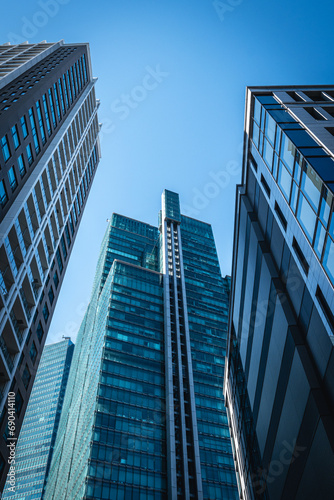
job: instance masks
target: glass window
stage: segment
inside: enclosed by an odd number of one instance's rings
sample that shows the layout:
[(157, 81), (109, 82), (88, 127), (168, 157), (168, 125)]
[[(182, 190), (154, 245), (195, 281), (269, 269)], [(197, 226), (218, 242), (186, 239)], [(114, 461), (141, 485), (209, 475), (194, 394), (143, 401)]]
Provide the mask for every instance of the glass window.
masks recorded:
[(58, 118), (59, 122), (61, 119), (60, 107), (59, 103), (58, 92), (56, 82), (53, 86), (54, 93), (55, 97), (56, 106)]
[(252, 139), (256, 147), (258, 148), (259, 140), (259, 128), (253, 120), (253, 128), (252, 135)]
[(15, 411), (17, 415), (21, 415), (20, 414), (23, 404), (23, 398), (19, 389), (18, 389), (15, 396)]
[(321, 258), (324, 241), (325, 240), (326, 232), (325, 228), (322, 225), (320, 221), (318, 221), (315, 239), (314, 248), (317, 255), (320, 260)]
[(56, 290), (57, 290), (59, 282), (59, 279), (57, 271), (54, 274), (53, 279), (55, 286)]
[(315, 226), (316, 220), (316, 215), (305, 197), (301, 191), (300, 193), (297, 213), (297, 217), (309, 240), (312, 243)]
[(63, 92), (61, 79), (59, 77), (58, 82), (58, 86), (59, 92), (61, 103), (62, 109), (62, 113), (65, 114), (65, 108), (64, 97)]
[(11, 155), (8, 142), (7, 135), (5, 135), (1, 140), (1, 146), (4, 159), (5, 162), (9, 159)]
[(324, 186), (323, 185), (323, 190), (320, 207), (320, 211), (319, 216), (325, 227), (327, 227), (330, 211), (331, 206), (332, 204), (333, 196), (328, 189)]
[(39, 126), (40, 131), (43, 145), (46, 143), (46, 139), (44, 127), (41, 110), (40, 103), (41, 102), (37, 101), (36, 104), (37, 115)]
[(292, 181), (291, 176), (288, 170), (287, 170), (284, 165), (280, 160), (279, 167), (278, 180), (278, 184), (282, 191), (288, 202), (290, 197), (291, 179)]
[(20, 120), (21, 127), (24, 139), (25, 138), (28, 136), (28, 132), (25, 116), (22, 116)]
[(31, 146), (29, 143), (26, 147), (26, 150), (29, 167), (33, 162), (33, 157), (32, 153)]
[(52, 286), (51, 286), (48, 293), (49, 299), (51, 305), (51, 307), (54, 301), (54, 292)]
[(0, 204), (2, 208), (4, 207), (8, 200), (8, 199), (6, 191), (4, 184), (4, 183), (1, 179), (0, 184)]
[(36, 154), (37, 154), (40, 152), (40, 148), (38, 138), (36, 129), (35, 120), (32, 107), (30, 108), (28, 113), (29, 115), (30, 122), (33, 136), (34, 145)]
[(15, 149), (17, 149), (19, 147), (20, 143), (18, 133), (17, 127), (18, 126), (14, 125), (11, 130)]
[(10, 185), (10, 186), (13, 192), (16, 189), (17, 185), (16, 175), (15, 174), (14, 167), (11, 167), (8, 171), (8, 177)]
[(56, 252), (56, 256), (60, 272), (61, 273), (63, 269), (63, 265), (61, 256), (59, 247)]
[(42, 312), (45, 322), (47, 322), (49, 315), (49, 310), (46, 302), (45, 302)]
[(263, 156), (263, 157), (270, 171), (272, 171), (273, 155), (273, 149), (266, 138), (264, 139)]
[(334, 243), (332, 239), (328, 236), (327, 239), (324, 256), (323, 263), (324, 268), (329, 276), (333, 284), (334, 282)]
[(293, 170), (295, 154), (296, 148), (295, 147), (288, 137), (283, 133), (282, 133), (281, 154), (281, 159), (282, 159), (289, 170), (292, 175)]
[(38, 340), (41, 342), (44, 332), (41, 322), (40, 321), (37, 327), (36, 333), (37, 333)]
[(21, 177), (21, 178), (25, 176), (26, 170), (24, 160), (24, 158), (22, 154), (18, 157), (18, 162), (19, 170)]
[(322, 185), (322, 181), (310, 166), (306, 164), (303, 169), (301, 181), (301, 188), (303, 192), (309, 201), (314, 210), (315, 210), (317, 213), (320, 199), (320, 194)]
[(266, 136), (272, 145), (274, 146), (275, 142), (275, 134), (276, 124), (272, 117), (267, 113), (266, 114), (265, 133)]
[(292, 182), (291, 199), (290, 205), (293, 212), (295, 213), (297, 204), (298, 194), (298, 189), (295, 182)]
[(30, 349), (30, 357), (32, 361), (33, 365), (35, 363), (37, 356), (37, 350), (36, 346), (34, 342), (33, 341)]
[(46, 96), (44, 93), (42, 100), (43, 100), (43, 105), (44, 113), (46, 121), (48, 131), (48, 135), (50, 136), (52, 132), (51, 127), (49, 116), (47, 103)]
[(67, 108), (69, 108), (69, 103), (68, 96), (66, 80), (65, 75), (64, 73), (62, 77), (63, 79), (63, 84), (65, 96), (66, 104)]
[(297, 150), (296, 155), (296, 157), (294, 171), (294, 178), (297, 184), (298, 185), (299, 185), (302, 168), (304, 159), (303, 158)]
[(54, 108), (52, 92), (52, 91), (51, 87), (48, 91), (49, 101), (51, 112), (53, 123), (54, 128), (55, 128), (57, 124), (56, 119)]
[(26, 390), (28, 388), (31, 377), (31, 374), (28, 365), (26, 364), (22, 374), (22, 378), (23, 384)]

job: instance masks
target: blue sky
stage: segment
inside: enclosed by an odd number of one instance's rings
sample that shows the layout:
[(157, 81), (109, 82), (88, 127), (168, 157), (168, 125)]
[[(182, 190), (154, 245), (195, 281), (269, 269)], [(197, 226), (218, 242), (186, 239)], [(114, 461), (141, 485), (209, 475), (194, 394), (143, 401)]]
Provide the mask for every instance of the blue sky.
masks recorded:
[(51, 326), (48, 342), (60, 340), (63, 335), (70, 335), (74, 339), (90, 295), (100, 244), (111, 213), (116, 212), (156, 225), (162, 189), (166, 188), (180, 193), (182, 212), (212, 224), (223, 275), (230, 273), (234, 216), (235, 185), (240, 181), (245, 91), (246, 85), (333, 84), (333, 23), (334, 5), (332, 1), (282, 0), (276, 2), (261, 0), (196, 0), (111, 0), (44, 0), (16, 0), (3, 6), (0, 29), (2, 42), (41, 41), (89, 42), (94, 76), (99, 77), (96, 86), (97, 96), (101, 101), (98, 120), (104, 124), (101, 136), (102, 156), (76, 241)]

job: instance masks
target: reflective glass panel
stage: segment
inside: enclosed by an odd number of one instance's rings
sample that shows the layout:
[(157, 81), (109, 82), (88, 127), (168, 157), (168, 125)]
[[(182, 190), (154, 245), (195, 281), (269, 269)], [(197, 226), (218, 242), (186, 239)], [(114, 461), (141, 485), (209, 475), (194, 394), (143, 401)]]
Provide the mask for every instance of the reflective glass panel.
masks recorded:
[(295, 154), (296, 148), (295, 147), (288, 137), (283, 133), (282, 133), (281, 154), (281, 158), (290, 171), (291, 175), (292, 174), (293, 170)]
[(291, 181), (291, 176), (286, 168), (282, 162), (280, 162), (279, 166), (278, 183), (279, 187), (280, 187), (286, 199), (289, 200), (290, 195)]
[(290, 205), (293, 212), (295, 213), (297, 204), (298, 193), (298, 189), (295, 183), (295, 182), (292, 183), (291, 200)]
[(272, 171), (273, 153), (273, 149), (266, 138), (264, 138), (263, 157), (268, 167), (269, 167), (270, 171)]
[(266, 114), (265, 133), (266, 136), (272, 145), (274, 146), (275, 136), (275, 130), (276, 126), (275, 122), (271, 116), (267, 113)]
[(331, 280), (333, 284), (334, 282), (334, 244), (333, 240), (329, 237), (327, 239), (324, 257), (323, 261), (323, 265)]
[(301, 188), (303, 192), (308, 199), (311, 205), (317, 213), (318, 209), (322, 184), (321, 180), (310, 166), (306, 164), (304, 168), (302, 173), (301, 184)]
[(258, 148), (259, 140), (259, 127), (255, 124), (257, 123), (253, 122), (253, 128), (252, 135), (252, 139), (256, 147)]
[(320, 211), (319, 215), (321, 220), (325, 226), (326, 228), (327, 226), (330, 212), (330, 208), (332, 204), (333, 195), (331, 194), (329, 190), (325, 189), (323, 193), (323, 195), (321, 199)]
[(298, 207), (297, 213), (297, 217), (309, 240), (312, 243), (315, 226), (316, 220), (316, 215), (304, 195), (300, 192)]
[(257, 99), (254, 99), (254, 118), (256, 122), (260, 125), (261, 113), (261, 106)]
[(319, 259), (321, 259), (322, 251), (326, 233), (325, 229), (319, 221), (318, 221), (315, 239), (314, 248), (315, 251)]

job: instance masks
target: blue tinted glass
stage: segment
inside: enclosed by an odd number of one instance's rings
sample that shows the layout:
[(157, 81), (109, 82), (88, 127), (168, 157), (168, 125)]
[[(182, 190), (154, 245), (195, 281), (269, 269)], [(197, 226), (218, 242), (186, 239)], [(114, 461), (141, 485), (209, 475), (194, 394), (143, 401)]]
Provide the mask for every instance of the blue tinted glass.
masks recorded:
[(275, 132), (276, 126), (275, 122), (271, 116), (267, 113), (266, 113), (265, 132), (265, 134), (270, 143), (274, 146), (275, 136)]
[(7, 136), (4, 136), (1, 140), (1, 145), (3, 156), (5, 161), (7, 161), (10, 157), (11, 156), (8, 143)]
[(287, 135), (293, 142), (298, 148), (303, 147), (317, 147), (319, 146), (308, 133), (304, 130), (285, 130)]
[(18, 158), (18, 164), (21, 177), (23, 177), (25, 175), (26, 171), (24, 161), (24, 160), (22, 153)]
[(327, 227), (330, 211), (331, 206), (332, 204), (333, 196), (328, 189), (324, 189), (323, 195), (321, 199), (320, 211), (319, 216), (325, 227)]
[(280, 162), (279, 167), (278, 180), (278, 184), (282, 191), (287, 201), (289, 201), (291, 184), (291, 176), (286, 168), (282, 162)]
[(315, 239), (314, 245), (314, 249), (319, 259), (321, 259), (322, 252), (324, 240), (325, 240), (326, 232), (325, 228), (324, 228), (320, 222), (321, 221), (318, 221)]
[(11, 189), (14, 191), (17, 185), (16, 177), (15, 174), (14, 169), (12, 166), (8, 171), (8, 177)]
[(20, 120), (23, 136), (25, 138), (27, 137), (28, 133), (25, 117), (26, 116), (22, 116)]
[(266, 138), (264, 138), (263, 155), (263, 157), (270, 171), (272, 171), (273, 153), (273, 149), (269, 143)]
[(298, 190), (297, 186), (296, 186), (295, 182), (292, 183), (291, 200), (290, 205), (293, 212), (295, 213), (297, 204)]
[(297, 217), (309, 240), (312, 243), (315, 226), (316, 220), (316, 215), (307, 200), (302, 193), (300, 193), (297, 213)]
[(252, 135), (252, 139), (256, 147), (258, 148), (259, 140), (259, 127), (255, 124), (257, 123), (253, 122), (253, 128)]
[(261, 116), (261, 106), (258, 100), (256, 99), (254, 99), (254, 119), (260, 126)]
[(327, 241), (326, 244), (324, 257), (323, 261), (323, 265), (333, 284), (334, 282), (334, 244), (333, 240), (329, 237), (327, 237)]
[(302, 173), (301, 184), (301, 188), (311, 205), (316, 212), (318, 211), (319, 202), (322, 183), (319, 177), (315, 173), (313, 169), (308, 165), (305, 166)]
[(17, 149), (20, 144), (19, 138), (18, 135), (17, 127), (18, 126), (14, 125), (11, 130), (12, 131), (12, 135), (15, 149)]
[(293, 170), (294, 160), (296, 148), (293, 144), (285, 134), (286, 133), (282, 133), (281, 149), (281, 153), (280, 155), (286, 166), (289, 170), (292, 175)]
[(277, 122), (275, 123), (294, 122), (295, 124), (295, 121), (293, 117), (286, 111), (281, 109), (272, 109), (267, 111), (274, 119)]
[(0, 181), (0, 203), (2, 207), (4, 206), (8, 199), (7, 196), (4, 185), (3, 181)]

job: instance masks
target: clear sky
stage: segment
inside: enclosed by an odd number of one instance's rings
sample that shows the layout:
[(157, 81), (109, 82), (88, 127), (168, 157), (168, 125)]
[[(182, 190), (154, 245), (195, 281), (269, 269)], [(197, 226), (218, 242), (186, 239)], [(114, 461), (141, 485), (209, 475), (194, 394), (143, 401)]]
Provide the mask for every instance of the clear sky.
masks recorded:
[(235, 186), (240, 181), (245, 91), (246, 85), (333, 84), (334, 4), (332, 0), (311, 1), (307, 0), (218, 0), (16, 0), (2, 4), (0, 26), (2, 42), (42, 41), (89, 42), (94, 76), (99, 77), (96, 86), (97, 96), (101, 101), (99, 120), (103, 125), (101, 137), (102, 155), (72, 254), (49, 333), (47, 343), (60, 340), (63, 335), (70, 335), (74, 339), (90, 295), (100, 245), (111, 213), (116, 212), (156, 225), (162, 189), (166, 188), (180, 193), (182, 213), (212, 223), (223, 276), (230, 273), (234, 216)]

